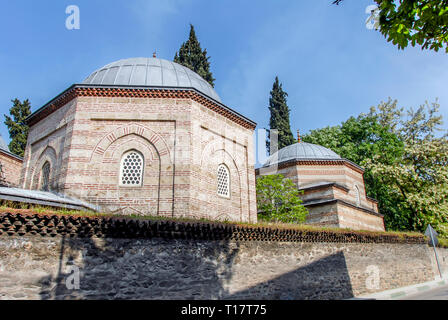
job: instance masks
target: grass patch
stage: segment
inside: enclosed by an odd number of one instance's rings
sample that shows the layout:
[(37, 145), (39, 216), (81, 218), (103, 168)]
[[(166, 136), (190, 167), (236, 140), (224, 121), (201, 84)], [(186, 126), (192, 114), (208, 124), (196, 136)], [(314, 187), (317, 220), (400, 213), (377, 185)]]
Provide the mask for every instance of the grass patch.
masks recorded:
[(359, 230), (355, 230), (346, 228), (328, 227), (311, 225), (301, 224), (276, 223), (275, 223), (263, 221), (256, 224), (260, 226), (275, 227), (281, 229), (296, 229), (304, 231), (326, 231), (334, 233), (346, 233), (353, 232), (362, 234), (381, 235), (391, 235), (400, 237), (411, 236), (415, 236), (419, 237), (423, 235), (419, 232), (403, 231), (377, 231)]

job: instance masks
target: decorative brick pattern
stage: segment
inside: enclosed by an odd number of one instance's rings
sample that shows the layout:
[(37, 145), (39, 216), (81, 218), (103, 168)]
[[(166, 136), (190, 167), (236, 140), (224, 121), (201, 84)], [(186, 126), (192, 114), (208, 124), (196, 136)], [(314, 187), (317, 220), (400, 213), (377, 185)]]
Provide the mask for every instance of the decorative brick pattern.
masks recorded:
[[(309, 212), (307, 223), (323, 226), (346, 228), (357, 230), (385, 231), (383, 216), (378, 211), (378, 206), (376, 201), (366, 196), (363, 174), (363, 169), (346, 160), (307, 160), (305, 161), (290, 161), (282, 163), (277, 167), (260, 168), (256, 170), (257, 176), (278, 173), (292, 180), (303, 192), (302, 199)], [(359, 204), (358, 201), (358, 189), (359, 191)]]
[[(27, 189), (38, 189), (43, 165), (47, 161), (51, 164), (50, 179), (51, 189), (98, 206), (104, 211), (120, 214), (155, 215), (170, 217), (186, 217), (202, 219), (256, 222), (255, 178), (253, 164), (253, 127), (242, 123), (243, 117), (237, 116), (238, 121), (233, 121), (228, 110), (214, 109), (192, 91), (170, 90), (141, 90), (102, 88), (74, 88), (76, 95), (62, 99), (68, 104), (56, 108), (44, 117), (38, 112), (31, 122), (29, 139), (25, 154), (25, 164), (22, 171), (21, 186)], [(120, 184), (120, 168), (122, 156), (132, 150), (137, 150), (144, 158), (142, 185), (124, 186)], [(230, 180), (230, 197), (217, 196), (217, 169), (219, 164), (224, 164), (229, 168)]]

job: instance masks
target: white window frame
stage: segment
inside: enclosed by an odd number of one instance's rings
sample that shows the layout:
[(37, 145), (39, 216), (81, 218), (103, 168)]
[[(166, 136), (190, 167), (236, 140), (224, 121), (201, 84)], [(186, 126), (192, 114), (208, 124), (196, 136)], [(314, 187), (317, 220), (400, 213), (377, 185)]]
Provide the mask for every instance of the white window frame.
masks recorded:
[[(119, 186), (122, 187), (132, 188), (133, 187), (143, 187), (144, 171), (145, 160), (143, 154), (137, 150), (134, 149), (124, 152), (121, 158), (119, 171)], [(140, 158), (142, 162), (141, 164), (140, 183), (138, 184), (127, 184), (123, 183), (124, 167), (126, 158), (130, 153), (134, 153), (137, 154)]]
[[(217, 185), (217, 194), (218, 196), (223, 198), (230, 199), (231, 195), (231, 180), (230, 171), (228, 167), (223, 163), (219, 165), (218, 164), (217, 173), (217, 177), (216, 181)], [(225, 170), (227, 177), (227, 189), (228, 193), (226, 194), (220, 193), (219, 186), (219, 182), (220, 176), (219, 178), (221, 168), (222, 168)]]

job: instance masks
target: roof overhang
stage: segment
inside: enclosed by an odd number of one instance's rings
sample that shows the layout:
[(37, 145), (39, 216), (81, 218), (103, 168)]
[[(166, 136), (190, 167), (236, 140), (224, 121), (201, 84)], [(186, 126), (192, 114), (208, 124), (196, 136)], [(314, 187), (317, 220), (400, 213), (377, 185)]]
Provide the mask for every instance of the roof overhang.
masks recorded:
[(122, 97), (141, 98), (189, 98), (198, 102), (212, 110), (247, 128), (254, 130), (257, 124), (253, 121), (221, 103), (206, 95), (192, 87), (166, 87), (142, 86), (107, 85), (74, 84), (40, 108), (34, 112), (26, 119), (26, 123), (30, 126), (35, 124), (47, 116), (60, 108), (78, 96)]
[(70, 209), (77, 210), (87, 210), (98, 211), (101, 209), (99, 207), (83, 201), (60, 194), (49, 192), (34, 190), (29, 190), (17, 188), (0, 187), (0, 200), (31, 204), (32, 205), (37, 205)]
[(339, 183), (335, 182), (325, 182), (327, 183), (322, 183), (313, 185), (300, 187), (299, 190), (308, 191), (323, 189), (332, 187), (339, 188), (347, 193), (351, 190), (349, 188)]
[(13, 159), (18, 161), (23, 162), (23, 158), (6, 150), (2, 149), (0, 149), (0, 153), (1, 153)]
[(339, 204), (358, 210), (362, 211), (371, 215), (374, 215), (379, 217), (384, 218), (384, 215), (378, 212), (376, 212), (370, 209), (358, 206), (357, 206), (346, 201), (341, 199), (336, 199), (332, 198), (334, 199), (315, 199), (308, 201), (303, 202), (304, 207), (313, 207), (326, 205), (331, 204), (335, 204), (333, 203)]

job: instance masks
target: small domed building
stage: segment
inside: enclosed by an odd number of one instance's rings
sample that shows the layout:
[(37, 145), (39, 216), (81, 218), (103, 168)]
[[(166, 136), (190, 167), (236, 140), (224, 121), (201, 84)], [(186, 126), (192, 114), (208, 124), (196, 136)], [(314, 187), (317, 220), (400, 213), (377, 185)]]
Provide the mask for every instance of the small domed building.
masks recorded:
[[(310, 212), (308, 223), (337, 227), (370, 230), (384, 230), (383, 216), (379, 214), (376, 201), (365, 196), (363, 169), (324, 147), (300, 142), (282, 149), (268, 159), (262, 168), (255, 170), (253, 135), (256, 123), (223, 104), (213, 87), (193, 71), (176, 63), (155, 57), (123, 59), (109, 64), (95, 71), (79, 84), (74, 84), (28, 117), (29, 133), (19, 181), (8, 184), (24, 189), (3, 190), (8, 195), (13, 191), (16, 198), (25, 190), (39, 190), (39, 196), (49, 197), (56, 193), (58, 201), (72, 198), (76, 205), (119, 214), (145, 215), (248, 222), (257, 222), (255, 175), (280, 173), (289, 178), (303, 191), (304, 204)], [(22, 160), (2, 150), (0, 138), (0, 158), (17, 162), (18, 169)]]
[(26, 189), (52, 191), (86, 201), (97, 206), (104, 211), (123, 214), (154, 215), (173, 217), (186, 217), (251, 222), (257, 222), (254, 164), (253, 132), (257, 124), (225, 105), (211, 85), (190, 69), (170, 61), (156, 58), (132, 58), (114, 62), (95, 71), (81, 83), (73, 85), (32, 114), (27, 120), (30, 127), (20, 185)]
[(377, 201), (366, 196), (363, 174), (364, 170), (355, 163), (341, 157), (330, 149), (318, 145), (302, 142), (299, 136), (299, 142), (281, 149), (269, 157), (261, 168), (256, 169), (256, 176), (272, 174), (280, 174), (292, 180), (298, 188), (303, 191), (302, 200), (309, 213), (306, 223), (323, 226), (332, 227), (348, 228), (358, 230), (385, 231), (383, 217), (378, 211)]

